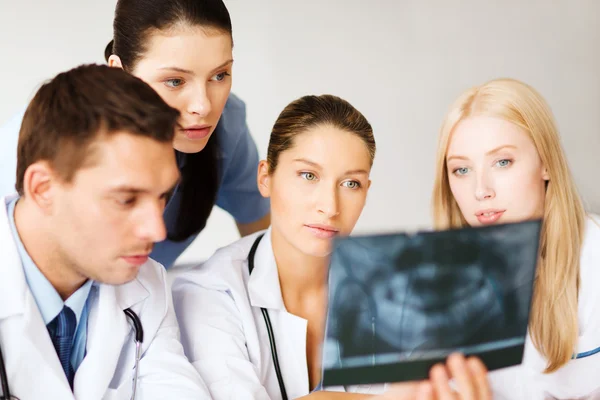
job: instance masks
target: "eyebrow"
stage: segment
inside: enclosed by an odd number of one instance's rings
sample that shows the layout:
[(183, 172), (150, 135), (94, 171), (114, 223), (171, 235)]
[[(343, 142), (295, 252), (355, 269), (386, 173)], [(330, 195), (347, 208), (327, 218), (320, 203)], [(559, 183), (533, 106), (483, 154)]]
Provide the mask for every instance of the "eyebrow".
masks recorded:
[[(498, 152), (498, 151), (502, 150), (506, 148), (517, 149), (517, 147), (513, 145), (501, 145), (485, 153), (486, 156), (488, 156)], [(447, 161), (453, 160), (451, 159), (467, 160), (468, 158), (464, 156), (457, 155), (453, 155), (449, 157), (448, 156)]]
[[(185, 74), (194, 75), (194, 72), (190, 70), (177, 67), (173, 66), (166, 66), (168, 67), (163, 67), (159, 69), (162, 70), (168, 70), (176, 72), (184, 73)], [(231, 59), (230, 59), (225, 62), (212, 70), (210, 71), (213, 72), (222, 68), (230, 64), (235, 60)]]
[[(321, 165), (315, 162), (302, 158), (298, 158), (300, 159), (295, 159), (292, 161), (296, 162), (300, 162), (308, 164), (316, 168), (321, 169), (322, 167)], [(345, 172), (345, 175), (362, 174), (367, 175), (370, 173), (366, 170), (362, 169), (356, 169), (354, 170), (349, 170)]]
[[(146, 194), (151, 193), (149, 190), (137, 187), (126, 185), (122, 185), (114, 187), (109, 191), (112, 193), (117, 193), (137, 195), (138, 194)], [(165, 195), (171, 193), (176, 186), (179, 180), (167, 190), (160, 195)]]

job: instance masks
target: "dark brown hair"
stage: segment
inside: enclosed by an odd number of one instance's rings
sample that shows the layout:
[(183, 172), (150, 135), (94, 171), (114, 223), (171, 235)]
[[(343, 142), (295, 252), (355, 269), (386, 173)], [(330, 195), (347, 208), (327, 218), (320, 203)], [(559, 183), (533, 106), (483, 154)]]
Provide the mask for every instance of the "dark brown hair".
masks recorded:
[(40, 88), (30, 103), (24, 115), (18, 139), (16, 189), (19, 194), (23, 196), (23, 180), (26, 169), (35, 162), (48, 161), (61, 178), (69, 182), (86, 161), (87, 151), (94, 140), (100, 135), (109, 135), (115, 132), (125, 131), (133, 134), (147, 137), (165, 143), (173, 140), (179, 112), (167, 105), (157, 93), (145, 82), (117, 68), (92, 64), (81, 66), (59, 74)]
[(113, 54), (117, 55), (121, 60), (124, 69), (131, 71), (135, 68), (135, 64), (143, 55), (147, 51), (146, 42), (153, 32), (168, 30), (178, 26), (185, 26), (198, 27), (220, 31), (232, 35), (232, 27), (229, 13), (222, 0), (117, 0), (113, 25), (113, 38), (105, 49), (105, 55), (106, 61)]
[(363, 140), (369, 152), (372, 165), (376, 151), (376, 145), (371, 125), (365, 117), (360, 112), (344, 99), (331, 95), (310, 95), (299, 98), (287, 105), (278, 117), (272, 129), (267, 154), (270, 173), (275, 172), (280, 154), (293, 146), (294, 142), (294, 137), (314, 127), (328, 125), (355, 134)]
[[(105, 49), (105, 57), (107, 61), (112, 54), (119, 56), (124, 69), (131, 72), (135, 69), (136, 64), (147, 50), (147, 43), (152, 34), (180, 27), (197, 27), (232, 35), (232, 27), (229, 13), (222, 0), (117, 0), (113, 25), (113, 39)], [(182, 241), (199, 232), (203, 229), (216, 201), (219, 186), (218, 155), (218, 137), (214, 133), (203, 150), (194, 154), (182, 154), (176, 151), (177, 158), (186, 157), (185, 166), (180, 168), (181, 181), (177, 189), (182, 195), (175, 225), (168, 228), (168, 239), (176, 241)]]

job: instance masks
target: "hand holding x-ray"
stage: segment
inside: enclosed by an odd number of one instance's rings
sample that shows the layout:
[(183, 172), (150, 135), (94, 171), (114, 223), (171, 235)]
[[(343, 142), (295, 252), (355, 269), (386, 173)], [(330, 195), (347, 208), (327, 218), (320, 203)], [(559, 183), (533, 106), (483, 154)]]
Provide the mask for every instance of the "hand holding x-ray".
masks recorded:
[(378, 396), (378, 400), (476, 400), (485, 400), (492, 399), (492, 394), (487, 378), (487, 370), (479, 358), (473, 357), (466, 359), (460, 353), (450, 355), (446, 364), (438, 364), (431, 369), (429, 380), (417, 382), (410, 382), (391, 384), (385, 394)]

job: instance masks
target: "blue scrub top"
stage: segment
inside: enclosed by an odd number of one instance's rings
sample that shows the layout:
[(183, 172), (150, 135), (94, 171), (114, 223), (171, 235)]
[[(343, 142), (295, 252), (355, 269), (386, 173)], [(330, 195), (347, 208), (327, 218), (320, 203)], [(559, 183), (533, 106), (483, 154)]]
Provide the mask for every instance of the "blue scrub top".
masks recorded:
[[(256, 221), (267, 215), (270, 210), (270, 202), (259, 194), (256, 178), (259, 159), (257, 147), (249, 131), (246, 121), (246, 108), (243, 101), (231, 92), (218, 124), (213, 134), (218, 136), (219, 154), (219, 172), (220, 186), (217, 194), (216, 205), (228, 212), (238, 223), (248, 223)], [(16, 151), (19, 131), (25, 109), (24, 109), (0, 127), (0, 157), (2, 164), (0, 171), (0, 196), (4, 196), (15, 192), (16, 168)], [(195, 235), (180, 243), (166, 240), (156, 244), (151, 257), (169, 269), (181, 253), (193, 242), (197, 235)], [(179, 192), (175, 191), (168, 203), (164, 213), (166, 227), (174, 225), (180, 204)], [(185, 163), (185, 155), (178, 160)]]

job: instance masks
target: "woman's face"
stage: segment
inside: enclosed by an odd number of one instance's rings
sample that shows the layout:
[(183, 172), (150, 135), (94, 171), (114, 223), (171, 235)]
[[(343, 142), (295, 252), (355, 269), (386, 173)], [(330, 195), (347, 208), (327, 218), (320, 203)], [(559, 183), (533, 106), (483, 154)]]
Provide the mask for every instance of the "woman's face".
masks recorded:
[(515, 125), (502, 119), (481, 116), (468, 118), (458, 123), (452, 134), (446, 156), (450, 189), (465, 219), (470, 226), (479, 226), (497, 223), (516, 222), (543, 217), (544, 209), (546, 180), (550, 179), (533, 142), (528, 134)]
[(220, 118), (229, 95), (232, 83), (232, 39), (229, 33), (211, 29), (189, 27), (151, 33), (146, 42), (147, 50), (135, 67), (132, 73), (146, 82), (156, 90), (169, 105), (179, 110), (181, 115), (174, 141), (174, 148), (185, 153), (196, 153), (204, 149)]
[(294, 138), (293, 146), (280, 154), (275, 171), (269, 175), (267, 163), (263, 161), (259, 169), (259, 188), (264, 196), (271, 198), (271, 216), (273, 235), (304, 254), (320, 257), (329, 255), (331, 248), (331, 240), (338, 235), (350, 235), (364, 207), (370, 182), (371, 158), (365, 143), (359, 136), (331, 126), (323, 125), (298, 134)]

